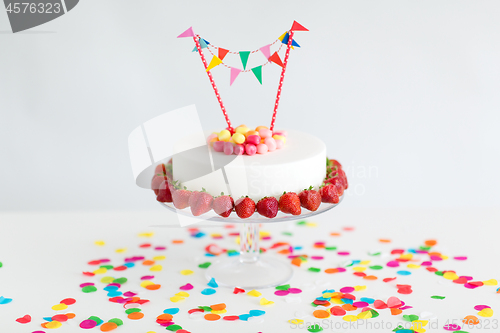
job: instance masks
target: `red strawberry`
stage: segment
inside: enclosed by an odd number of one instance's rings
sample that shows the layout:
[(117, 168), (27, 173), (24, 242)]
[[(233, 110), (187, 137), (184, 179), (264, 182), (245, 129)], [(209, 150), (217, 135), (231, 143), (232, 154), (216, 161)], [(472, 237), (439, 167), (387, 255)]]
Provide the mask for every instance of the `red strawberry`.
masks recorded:
[(325, 180), (325, 183), (330, 184), (331, 184), (337, 187), (337, 192), (338, 196), (342, 196), (344, 192), (344, 187), (342, 179), (338, 176), (336, 176)]
[(172, 196), (168, 180), (166, 180), (162, 182), (159, 187), (159, 191), (157, 197), (157, 201), (162, 202), (172, 202)]
[(185, 189), (177, 189), (179, 190), (174, 190), (172, 193), (172, 197), (174, 205), (177, 209), (183, 209), (189, 207), (189, 200), (192, 192)]
[(320, 193), (322, 201), (322, 202), (327, 203), (339, 203), (339, 198), (338, 191), (336, 186), (332, 184), (327, 184), (327, 185), (321, 188), (320, 189)]
[(283, 213), (295, 215), (300, 215), (301, 213), (301, 209), (300, 200), (297, 194), (293, 192), (287, 192), (282, 195), (279, 200), (279, 208)]
[(256, 207), (259, 214), (268, 218), (275, 218), (278, 212), (278, 200), (274, 197), (265, 197), (258, 201)]
[(166, 169), (165, 164), (161, 163), (162, 164), (158, 164), (155, 169), (155, 175), (165, 175), (166, 173)]
[(329, 161), (332, 166), (337, 169), (342, 169), (342, 165), (336, 160), (334, 159), (330, 159)]
[(339, 169), (338, 172), (340, 179), (341, 177), (343, 187), (346, 189), (348, 189), (348, 184), (347, 177), (344, 171), (345, 170)]
[(255, 211), (256, 206), (254, 201), (248, 197), (244, 197), (237, 200), (235, 204), (235, 210), (237, 214), (240, 218), (247, 218), (253, 215)]
[(230, 215), (233, 210), (234, 206), (234, 201), (232, 197), (225, 195), (222, 192), (220, 196), (214, 199), (213, 206), (214, 211), (219, 215), (223, 217), (227, 217)]
[(158, 195), (160, 185), (161, 185), (163, 181), (167, 180), (167, 177), (164, 175), (157, 175), (155, 174), (152, 179), (151, 184), (151, 189), (156, 193), (154, 194)]
[(205, 191), (197, 192), (199, 191), (193, 191), (189, 199), (189, 206), (191, 207), (191, 211), (194, 216), (199, 216), (211, 210), (212, 209), (213, 197)]
[(312, 211), (316, 211), (320, 205), (321, 203), (321, 196), (319, 192), (315, 190), (312, 190), (312, 186), (308, 188), (310, 189), (305, 189), (304, 191), (300, 192), (298, 196), (299, 196), (301, 206), (308, 210)]

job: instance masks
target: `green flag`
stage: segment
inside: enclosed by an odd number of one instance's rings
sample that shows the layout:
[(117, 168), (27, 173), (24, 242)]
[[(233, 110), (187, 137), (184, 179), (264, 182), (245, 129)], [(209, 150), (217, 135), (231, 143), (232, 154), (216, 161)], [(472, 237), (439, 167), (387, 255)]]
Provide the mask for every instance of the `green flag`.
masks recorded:
[(251, 69), (254, 74), (259, 81), (261, 85), (262, 83), (262, 66), (258, 66), (256, 67), (255, 67)]
[(243, 67), (245, 70), (246, 68), (246, 67), (250, 53), (252, 53), (249, 51), (240, 51), (239, 53), (241, 61), (242, 61)]

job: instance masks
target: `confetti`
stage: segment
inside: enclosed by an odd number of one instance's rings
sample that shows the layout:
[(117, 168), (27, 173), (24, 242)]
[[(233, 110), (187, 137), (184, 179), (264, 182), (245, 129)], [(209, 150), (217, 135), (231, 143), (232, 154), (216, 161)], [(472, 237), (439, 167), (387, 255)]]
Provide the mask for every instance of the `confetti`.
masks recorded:
[(18, 318), (15, 320), (19, 323), (24, 324), (30, 323), (32, 318), (31, 317), (31, 316), (27, 314), (27, 315), (24, 316), (20, 318)]
[(188, 283), (187, 284), (180, 287), (181, 290), (192, 290), (194, 288), (192, 284)]
[(211, 288), (207, 288), (203, 290), (202, 289), (201, 294), (206, 295), (211, 295), (216, 293), (216, 290)]
[(181, 273), (179, 274), (184, 275), (190, 275), (194, 273), (192, 270), (183, 270), (179, 272)]
[(0, 296), (0, 304), (7, 304), (13, 301), (12, 300), (11, 298), (6, 298), (2, 296)]
[(218, 286), (218, 285), (215, 280), (214, 278), (211, 278), (207, 285), (213, 288), (217, 288)]
[(433, 299), (439, 299), (440, 300), (445, 299), (445, 296), (439, 296), (435, 295), (430, 297)]
[(254, 297), (258, 297), (262, 295), (261, 293), (255, 290), (252, 290), (248, 292), (247, 295)]
[(82, 321), (79, 326), (83, 329), (89, 329), (93, 328), (97, 326), (97, 322), (93, 320), (89, 319)]
[(271, 305), (275, 303), (272, 301), (270, 301), (263, 297), (263, 298), (260, 299), (260, 305), (266, 306), (267, 305)]
[(493, 311), (491, 308), (486, 308), (482, 309), (482, 310), (478, 312), (478, 315), (482, 317), (492, 317), (494, 312)]

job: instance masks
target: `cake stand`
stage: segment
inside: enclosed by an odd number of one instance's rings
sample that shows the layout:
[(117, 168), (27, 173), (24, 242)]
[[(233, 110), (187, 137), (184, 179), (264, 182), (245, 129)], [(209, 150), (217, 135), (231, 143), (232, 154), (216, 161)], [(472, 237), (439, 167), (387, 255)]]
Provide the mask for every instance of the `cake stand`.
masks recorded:
[[(206, 270), (206, 277), (209, 281), (213, 277), (219, 286), (230, 287), (237, 287), (245, 289), (255, 289), (273, 287), (283, 284), (289, 280), (293, 274), (293, 270), (290, 264), (279, 259), (273, 258), (268, 255), (261, 256), (259, 244), (260, 238), (260, 224), (283, 222), (308, 218), (325, 212), (337, 206), (342, 200), (345, 194), (339, 198), (339, 203), (335, 204), (322, 203), (316, 212), (307, 211), (300, 215), (291, 215), (278, 212), (278, 215), (272, 219), (266, 218), (256, 213), (249, 219), (240, 219), (234, 212), (227, 218), (216, 216), (202, 219), (207, 221), (236, 223), (240, 224), (240, 255), (236, 258), (231, 257), (217, 260)], [(161, 205), (176, 213), (193, 217), (189, 208), (183, 210), (179, 210), (174, 207), (172, 203), (161, 203)]]

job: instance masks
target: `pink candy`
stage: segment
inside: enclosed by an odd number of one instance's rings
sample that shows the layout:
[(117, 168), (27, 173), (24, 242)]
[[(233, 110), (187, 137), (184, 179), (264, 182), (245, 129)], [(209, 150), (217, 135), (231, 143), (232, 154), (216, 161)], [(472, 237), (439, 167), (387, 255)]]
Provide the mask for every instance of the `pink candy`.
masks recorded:
[(267, 153), (269, 149), (268, 150), (268, 146), (265, 144), (258, 144), (257, 147), (257, 153), (262, 154), (263, 154)]
[(245, 150), (243, 145), (235, 145), (234, 148), (234, 154), (237, 155), (241, 155), (243, 154)]
[(264, 141), (264, 142), (267, 146), (270, 153), (271, 152), (277, 149), (276, 141), (275, 139), (271, 137), (267, 137)]
[(273, 135), (278, 135), (282, 136), (287, 137), (287, 133), (288, 135), (287, 131), (283, 130), (281, 131), (275, 131), (274, 130)]
[(280, 149), (284, 146), (284, 142), (282, 140), (276, 139), (278, 140), (275, 140), (276, 145), (276, 149)]
[(246, 144), (245, 147), (245, 153), (250, 156), (255, 155), (257, 152), (257, 147), (255, 145), (251, 144)]
[(216, 152), (223, 152), (224, 150), (224, 142), (222, 141), (216, 141), (215, 143), (214, 141), (213, 147)]
[(261, 139), (260, 136), (256, 135), (249, 135), (247, 138), (247, 143), (251, 144), (256, 145), (260, 144)]
[(258, 131), (261, 138), (268, 138), (272, 137), (272, 133), (273, 134), (271, 130), (263, 128)]
[(224, 154), (229, 155), (233, 154), (234, 150), (234, 147), (232, 143), (230, 142), (224, 142)]
[(207, 144), (210, 145), (211, 141), (216, 138), (218, 138), (218, 134), (217, 133), (213, 133), (207, 137)]

